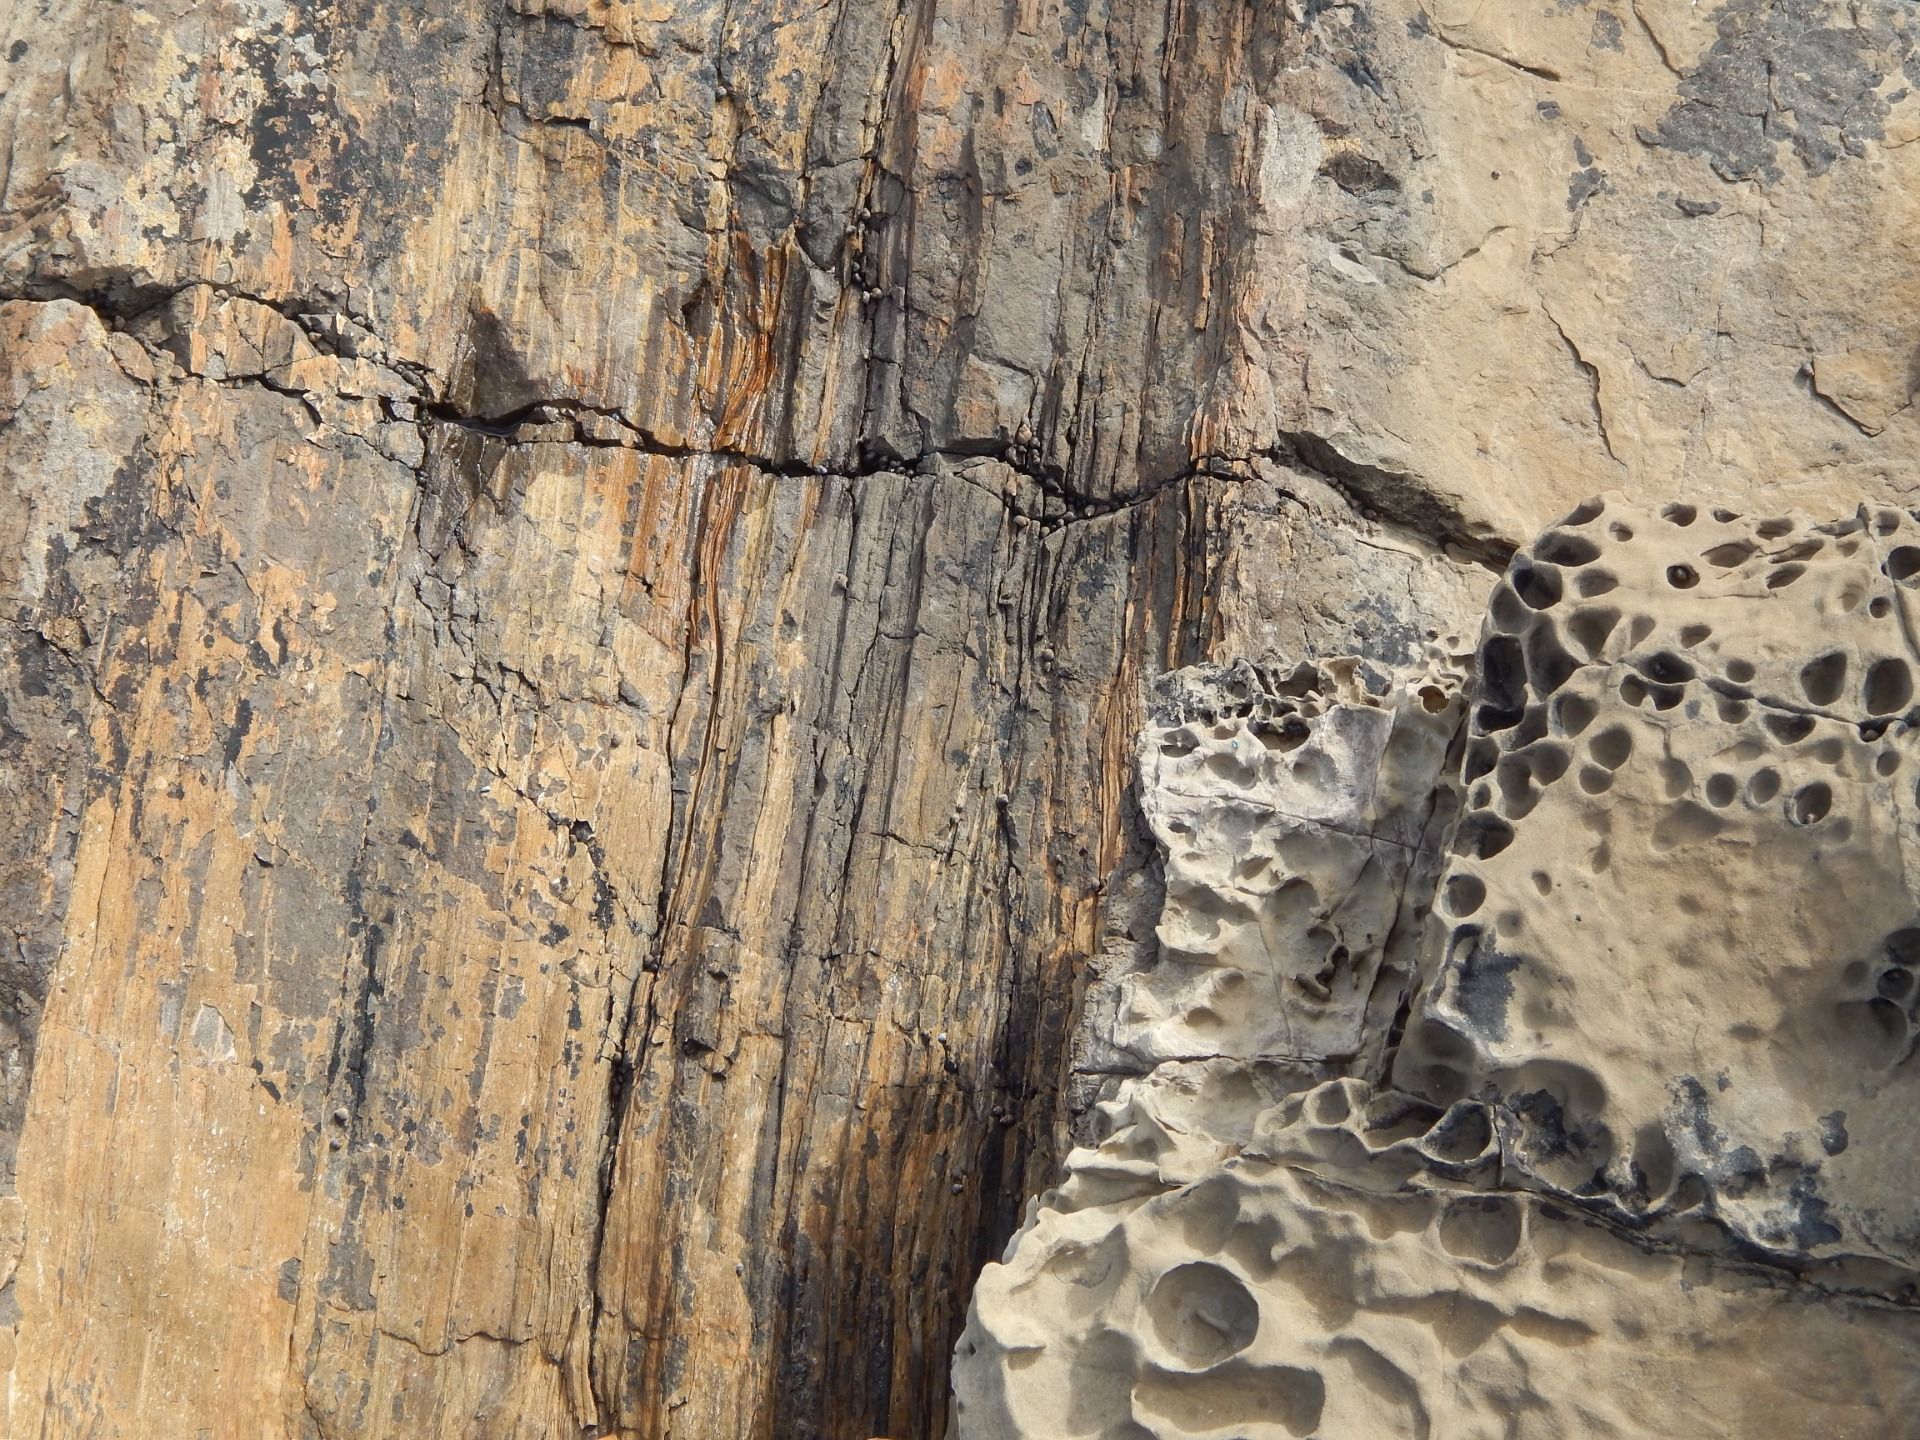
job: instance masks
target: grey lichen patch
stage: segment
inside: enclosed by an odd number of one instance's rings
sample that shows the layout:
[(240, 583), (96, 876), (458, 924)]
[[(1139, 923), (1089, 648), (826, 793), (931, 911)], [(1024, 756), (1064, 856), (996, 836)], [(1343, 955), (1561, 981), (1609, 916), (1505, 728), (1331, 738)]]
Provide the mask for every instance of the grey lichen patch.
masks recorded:
[(1904, 70), (1910, 80), (1916, 66), (1914, 22), (1907, 6), (1841, 6), (1817, 0), (1735, 0), (1718, 12), (1718, 39), (1679, 87), (1680, 100), (1656, 126), (1638, 130), (1643, 143), (1702, 156), (1723, 179), (1777, 182), (1784, 174), (1780, 150), (1786, 144), (1811, 175), (1824, 174), (1837, 160), (1862, 156), (1869, 143), (1883, 138), (1886, 116), (1908, 93), (1896, 76)]

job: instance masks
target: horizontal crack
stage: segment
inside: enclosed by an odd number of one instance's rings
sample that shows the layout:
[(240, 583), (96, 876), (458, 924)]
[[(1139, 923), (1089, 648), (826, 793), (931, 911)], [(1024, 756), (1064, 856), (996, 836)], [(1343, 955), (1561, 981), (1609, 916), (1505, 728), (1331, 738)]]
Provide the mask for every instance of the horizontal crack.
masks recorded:
[[(1274, 445), (1237, 454), (1210, 453), (1194, 457), (1178, 471), (1147, 480), (1124, 496), (1088, 496), (1067, 483), (1068, 467), (1043, 461), (1037, 446), (1023, 439), (967, 439), (905, 455), (864, 444), (857, 464), (833, 465), (733, 448), (666, 440), (618, 409), (567, 396), (542, 397), (501, 413), (472, 413), (435, 391), (430, 370), (420, 363), (381, 354), (378, 360), (410, 387), (410, 398), (379, 397), (385, 418), (421, 428), (447, 425), (508, 446), (566, 444), (749, 467), (782, 478), (862, 479), (883, 474), (923, 474), (938, 461), (989, 460), (1005, 466), (1038, 486), (1043, 503), (1035, 508), (1026, 496), (998, 494), (1017, 522), (1036, 524), (1043, 535), (1075, 523), (1101, 519), (1154, 502), (1165, 490), (1203, 479), (1234, 482), (1256, 478), (1254, 462), (1263, 460), (1314, 475), (1335, 490), (1358, 513), (1367, 511), (1436, 545), (1449, 546), (1490, 569), (1504, 569), (1516, 546), (1502, 537), (1485, 534), (1415, 475), (1347, 458), (1326, 438), (1305, 430), (1277, 432)], [(342, 354), (337, 338), (309, 320), (316, 316), (337, 315), (377, 340), (371, 321), (327, 295), (276, 298), (197, 278), (175, 283), (158, 283), (123, 272), (84, 285), (61, 279), (39, 279), (0, 300), (71, 301), (92, 310), (111, 330), (119, 330), (183, 292), (202, 286), (224, 297), (250, 301), (294, 321), (323, 353)], [(304, 400), (306, 394), (257, 376), (230, 376), (219, 384), (256, 383)]]

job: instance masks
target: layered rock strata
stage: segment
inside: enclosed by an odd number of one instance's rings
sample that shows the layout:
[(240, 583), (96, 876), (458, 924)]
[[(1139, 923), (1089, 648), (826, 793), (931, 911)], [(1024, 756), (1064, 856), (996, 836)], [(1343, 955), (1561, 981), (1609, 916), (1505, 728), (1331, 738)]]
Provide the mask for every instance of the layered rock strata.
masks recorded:
[[(1141, 1057), (1075, 1027), (1151, 963), (1159, 884), (1132, 792), (1143, 681), (1208, 657), (1361, 655), (1385, 671), (1475, 618), (1511, 547), (1592, 490), (1718, 490), (1834, 514), (1860, 496), (1911, 503), (1920, 70), (1911, 15), (1892, 0), (1270, 3), (924, 0), (40, 0), (0, 8), (0, 1156), (0, 1433), (345, 1436), (912, 1437), (942, 1433), (950, 1356), (974, 1276)], [(1400, 984), (1406, 932), (1328, 990), (1326, 1019)], [(1143, 980), (1125, 997), (1142, 1030), (1183, 1000)]]
[[(1171, 678), (1140, 753), (1144, 804), (1166, 853), (1160, 952), (1103, 1027), (1148, 1067), (1103, 1107), (1105, 1127), (979, 1284), (955, 1374), (960, 1434), (981, 1437), (1718, 1436), (1920, 1435), (1912, 1046), (1920, 887), (1913, 678), (1920, 523), (1884, 506), (1829, 524), (1678, 502), (1650, 510), (1607, 497), (1584, 503), (1517, 557), (1490, 602), (1464, 723), (1443, 672), (1400, 673), (1369, 694), (1334, 667), (1188, 672)], [(1441, 855), (1433, 857), (1429, 836), (1458, 800)]]

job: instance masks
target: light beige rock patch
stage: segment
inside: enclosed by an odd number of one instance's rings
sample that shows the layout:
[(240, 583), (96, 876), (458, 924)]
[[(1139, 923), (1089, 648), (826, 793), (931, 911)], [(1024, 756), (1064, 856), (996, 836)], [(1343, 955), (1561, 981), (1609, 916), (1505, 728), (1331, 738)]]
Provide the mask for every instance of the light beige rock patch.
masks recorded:
[[(1836, 523), (1682, 501), (1651, 509), (1610, 495), (1585, 502), (1515, 558), (1489, 605), (1454, 782), (1434, 763), (1384, 764), (1398, 740), (1428, 758), (1456, 734), (1449, 690), (1411, 671), (1368, 693), (1339, 665), (1301, 667), (1308, 698), (1289, 711), (1268, 693), (1215, 704), (1196, 725), (1172, 678), (1141, 749), (1142, 806), (1166, 855), (1159, 961), (1130, 980), (1120, 1037), (1155, 1061), (1102, 1108), (1103, 1127), (980, 1283), (956, 1360), (956, 1422), (964, 1437), (1261, 1437), (1914, 1436), (1920, 1342), (1913, 1165), (1920, 914), (1914, 639), (1920, 523), (1873, 504)], [(1398, 874), (1398, 926), (1424, 929), (1416, 981), (1395, 985), (1392, 958), (1361, 960), (1371, 1000), (1321, 992), (1340, 924), (1373, 934), (1381, 875)], [(1448, 815), (1460, 801), (1439, 868), (1381, 869), (1382, 815)], [(1299, 884), (1312, 884), (1318, 919), (1296, 924)], [(1270, 672), (1204, 671), (1195, 683)]]

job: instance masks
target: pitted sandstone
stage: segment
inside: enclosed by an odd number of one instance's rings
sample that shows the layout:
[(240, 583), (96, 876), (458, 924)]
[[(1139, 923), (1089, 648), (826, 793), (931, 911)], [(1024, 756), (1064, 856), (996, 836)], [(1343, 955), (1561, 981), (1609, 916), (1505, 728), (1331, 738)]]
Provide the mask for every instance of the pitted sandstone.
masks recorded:
[[(1068, 1157), (1067, 1175), (980, 1283), (955, 1370), (959, 1433), (975, 1437), (1265, 1437), (1906, 1436), (1920, 1433), (1911, 1016), (1920, 942), (1911, 586), (1920, 575), (1920, 524), (1886, 506), (1831, 524), (1683, 504), (1648, 510), (1608, 496), (1586, 502), (1517, 557), (1489, 603), (1456, 782), (1434, 766), (1368, 766), (1386, 715), (1431, 715), (1426, 755), (1444, 749), (1452, 703), (1432, 678), (1404, 674), (1358, 708), (1334, 699), (1342, 666), (1303, 667), (1311, 700), (1293, 720), (1286, 817), (1195, 795), (1194, 767), (1251, 795), (1235, 740), (1271, 722), (1259, 696), (1241, 721), (1150, 730), (1142, 746), (1143, 805), (1167, 851), (1160, 962), (1132, 982), (1136, 993), (1195, 996), (1199, 977), (1271, 973), (1294, 982), (1235, 993), (1226, 1046), (1161, 1062), (1104, 1106), (1104, 1138)], [(1426, 913), (1417, 978), (1365, 1010), (1360, 1041), (1307, 1054), (1294, 1040), (1324, 1022), (1331, 931), (1288, 923), (1297, 873), (1313, 874), (1322, 916), (1371, 918), (1373, 873), (1327, 843), (1255, 896), (1229, 882), (1306, 822), (1350, 834), (1356, 794), (1370, 814), (1448, 814), (1462, 800), (1436, 877), (1412, 865), (1401, 903)]]

